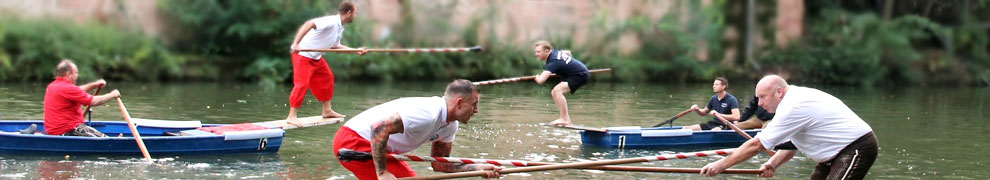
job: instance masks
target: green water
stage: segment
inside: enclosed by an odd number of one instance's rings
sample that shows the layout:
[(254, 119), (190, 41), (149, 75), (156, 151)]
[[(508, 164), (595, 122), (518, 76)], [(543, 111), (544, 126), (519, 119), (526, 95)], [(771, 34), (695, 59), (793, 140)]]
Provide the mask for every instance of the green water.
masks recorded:
[[(990, 174), (985, 171), (990, 158), (982, 153), (990, 151), (990, 129), (987, 122), (990, 97), (990, 88), (873, 88), (812, 86), (839, 97), (874, 128), (880, 143), (880, 156), (867, 178), (886, 179), (989, 179)], [(142, 164), (138, 157), (102, 156), (60, 157), (12, 155), (0, 154), (0, 179), (76, 178), (203, 179), (231, 178), (246, 179), (354, 179), (352, 175), (338, 164), (330, 151), (332, 136), (342, 124), (288, 130), (280, 151), (276, 154), (258, 154), (156, 157), (164, 160), (155, 165)], [(524, 160), (547, 162), (570, 162), (644, 156), (701, 150), (697, 149), (648, 149), (614, 150), (581, 146), (579, 134), (575, 131), (537, 126), (556, 118), (557, 113), (549, 94), (550, 86), (524, 82), (484, 87), (479, 112), (468, 125), (462, 125), (453, 146), (453, 157)], [(109, 87), (120, 89), (131, 116), (141, 118), (176, 120), (200, 120), (206, 123), (233, 123), (265, 121), (285, 118), (289, 86), (267, 87), (250, 84), (189, 83), (185, 84), (111, 83)], [(693, 104), (703, 105), (712, 94), (710, 84), (615, 84), (594, 82), (568, 97), (572, 117), (577, 124), (596, 127), (621, 126), (648, 126), (679, 112)], [(440, 96), (446, 82), (366, 83), (344, 81), (338, 83), (333, 103), (335, 111), (353, 116), (370, 107), (399, 97), (420, 96)], [(46, 83), (0, 83), (0, 120), (42, 119), (42, 100)], [(509, 179), (699, 179), (706, 178), (695, 174), (611, 172), (579, 170), (559, 170), (508, 175)], [(777, 178), (807, 178), (815, 163), (801, 154), (778, 170)], [(631, 165), (700, 168), (718, 157), (706, 157)], [(94, 108), (94, 120), (122, 120), (116, 106), (105, 105)], [(729, 91), (747, 103), (752, 94), (752, 85), (733, 83)], [(310, 95), (300, 111), (301, 116), (319, 115), (319, 105)], [(690, 114), (676, 121), (674, 125), (687, 125), (707, 121), (705, 117)], [(760, 155), (734, 168), (755, 168), (769, 157)], [(421, 175), (438, 174), (431, 171), (428, 163), (412, 162), (413, 169)], [(428, 144), (410, 154), (429, 155)], [(747, 175), (719, 175), (739, 179), (756, 179)]]

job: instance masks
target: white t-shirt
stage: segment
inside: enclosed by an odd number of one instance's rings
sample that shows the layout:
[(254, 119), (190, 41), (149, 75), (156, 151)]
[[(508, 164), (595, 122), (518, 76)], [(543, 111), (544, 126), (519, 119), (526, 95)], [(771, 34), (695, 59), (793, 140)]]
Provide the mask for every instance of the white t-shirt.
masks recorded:
[(860, 137), (872, 131), (872, 128), (839, 99), (831, 95), (816, 89), (794, 86), (790, 87), (778, 106), (774, 119), (755, 137), (759, 138), (764, 148), (770, 149), (789, 140), (805, 155), (818, 162), (824, 162), (832, 159), (841, 150)]
[(447, 113), (446, 101), (441, 97), (416, 97), (402, 98), (385, 103), (371, 108), (359, 114), (343, 125), (358, 133), (363, 138), (371, 142), (373, 136), (371, 128), (372, 124), (381, 121), (398, 113), (401, 118), (404, 128), (402, 133), (390, 134), (386, 150), (393, 153), (406, 153), (414, 150), (423, 144), (430, 143), (435, 141), (448, 142), (453, 142), (458, 126), (458, 121), (448, 123), (446, 119)]
[[(308, 31), (299, 42), (299, 49), (327, 49), (335, 46), (339, 46), (344, 29), (339, 15), (330, 15), (332, 16), (327, 16), (316, 18), (312, 20), (316, 27)], [(319, 60), (322, 56), (323, 52), (299, 52), (300, 55), (316, 60)]]

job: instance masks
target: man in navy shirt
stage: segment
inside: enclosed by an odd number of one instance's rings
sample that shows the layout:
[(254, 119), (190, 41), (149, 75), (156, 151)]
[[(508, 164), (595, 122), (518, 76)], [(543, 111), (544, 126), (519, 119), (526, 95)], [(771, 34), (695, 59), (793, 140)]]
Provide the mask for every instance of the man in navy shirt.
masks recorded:
[(711, 97), (705, 109), (699, 109), (698, 105), (692, 105), (691, 109), (695, 110), (700, 116), (705, 116), (709, 114), (713, 115), (713, 119), (708, 122), (700, 124), (684, 127), (685, 129), (700, 130), (717, 130), (726, 129), (725, 124), (724, 124), (714, 116), (720, 116), (729, 121), (738, 121), (740, 117), (740, 112), (738, 108), (739, 107), (737, 99), (732, 95), (726, 92), (728, 81), (722, 77), (718, 77), (713, 83), (713, 90), (716, 94)]
[(568, 125), (572, 123), (568, 114), (567, 105), (564, 94), (569, 92), (573, 94), (577, 90), (588, 82), (590, 78), (588, 69), (582, 62), (577, 59), (572, 57), (569, 51), (565, 51), (553, 50), (551, 44), (546, 41), (539, 41), (534, 44), (534, 54), (539, 60), (547, 62), (543, 72), (534, 79), (538, 84), (542, 84), (553, 74), (560, 76), (562, 81), (555, 86), (551, 92), (552, 97), (560, 113), (559, 118), (551, 122), (550, 125)]
[[(774, 117), (774, 113), (770, 113), (758, 105), (759, 99), (754, 95), (747, 107), (743, 108), (739, 121), (734, 124), (741, 129), (755, 129), (762, 128)], [(756, 120), (748, 120), (755, 115), (757, 117)]]

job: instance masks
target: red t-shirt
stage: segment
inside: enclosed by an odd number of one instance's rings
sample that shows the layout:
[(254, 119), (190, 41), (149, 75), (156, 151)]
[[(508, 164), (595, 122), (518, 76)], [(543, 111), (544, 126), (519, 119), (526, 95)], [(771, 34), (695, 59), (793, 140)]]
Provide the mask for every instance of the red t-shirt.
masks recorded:
[(79, 87), (64, 78), (56, 78), (53, 82), (48, 85), (45, 95), (44, 102), (44, 126), (47, 134), (52, 135), (58, 135), (65, 134), (79, 124), (84, 122), (83, 111), (81, 108), (82, 104), (88, 105), (92, 103), (93, 96), (84, 91)]

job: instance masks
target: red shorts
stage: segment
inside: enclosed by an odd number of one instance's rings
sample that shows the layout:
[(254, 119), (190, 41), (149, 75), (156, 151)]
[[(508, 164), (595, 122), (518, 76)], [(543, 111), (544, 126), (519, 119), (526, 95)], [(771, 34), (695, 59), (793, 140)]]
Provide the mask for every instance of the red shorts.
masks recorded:
[(318, 61), (295, 53), (291, 55), (293, 70), (293, 80), (294, 86), (289, 96), (290, 107), (299, 108), (303, 102), (307, 90), (311, 90), (314, 96), (321, 102), (331, 100), (333, 93), (334, 77), (332, 72), (322, 56)]
[[(335, 135), (333, 141), (333, 152), (335, 157), (337, 156), (339, 149), (344, 148), (362, 152), (371, 152), (371, 143), (363, 138), (354, 131), (346, 126), (342, 126)], [(362, 160), (358, 161), (338, 161), (342, 166), (352, 172), (358, 179), (365, 180), (372, 180), (377, 179), (377, 175), (373, 160)], [(413, 177), (417, 175), (405, 161), (387, 160), (386, 165), (387, 171), (399, 178), (406, 177)]]

